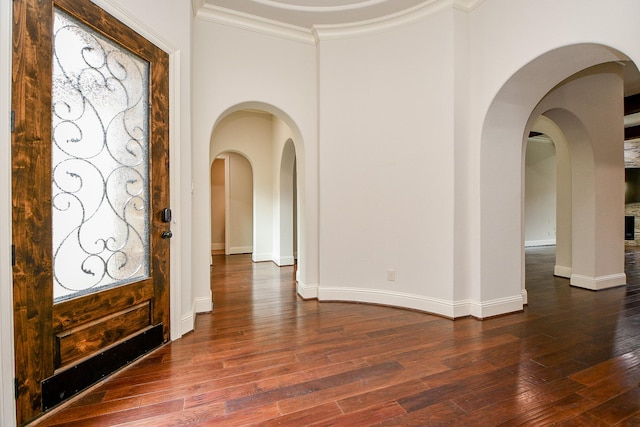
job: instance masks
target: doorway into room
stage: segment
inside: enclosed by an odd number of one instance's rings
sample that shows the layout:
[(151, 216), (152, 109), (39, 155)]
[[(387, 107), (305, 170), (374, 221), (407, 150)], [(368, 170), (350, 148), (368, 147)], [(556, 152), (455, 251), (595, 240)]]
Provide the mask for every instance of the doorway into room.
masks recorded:
[(211, 248), (212, 252), (228, 255), (253, 253), (254, 217), (254, 208), (253, 173), (251, 164), (243, 155), (232, 152), (225, 152), (216, 157), (211, 166)]
[(211, 141), (211, 250), (215, 253), (233, 254), (250, 253), (253, 262), (270, 261), (279, 266), (291, 266), (296, 264), (300, 240), (299, 225), (298, 168), (296, 146), (291, 128), (276, 115), (263, 110), (252, 109), (235, 111), (222, 118), (214, 129)]

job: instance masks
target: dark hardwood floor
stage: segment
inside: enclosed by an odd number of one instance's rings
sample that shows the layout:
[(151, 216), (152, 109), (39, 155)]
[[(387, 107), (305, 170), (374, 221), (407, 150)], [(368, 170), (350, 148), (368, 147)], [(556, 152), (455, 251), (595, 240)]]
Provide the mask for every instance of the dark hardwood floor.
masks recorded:
[(279, 268), (270, 263), (251, 264), (249, 256), (215, 256), (212, 276), (215, 311), (197, 316), (196, 331), (152, 353), (41, 421), (38, 425), (57, 426), (307, 425), (474, 426), (552, 425), (569, 426), (640, 426), (640, 251), (626, 250), (626, 264), (629, 286), (596, 292), (569, 287), (568, 280), (552, 277), (554, 247), (527, 249), (527, 285), (529, 304), (523, 312), (480, 321), (470, 318), (453, 321), (414, 311), (372, 305), (303, 301), (295, 295), (293, 268)]

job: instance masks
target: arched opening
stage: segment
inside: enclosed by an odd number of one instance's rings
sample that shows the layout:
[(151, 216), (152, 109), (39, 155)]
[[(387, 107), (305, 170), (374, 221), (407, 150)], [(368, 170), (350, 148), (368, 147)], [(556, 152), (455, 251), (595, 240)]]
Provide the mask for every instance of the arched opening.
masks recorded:
[(534, 247), (555, 245), (556, 223), (556, 151), (554, 142), (548, 135), (534, 131), (527, 137), (525, 160), (524, 239), (525, 247)]
[(572, 198), (572, 236), (571, 285), (599, 289), (624, 284), (623, 214), (622, 111), (623, 76), (621, 61), (629, 61), (623, 54), (602, 45), (582, 44), (569, 46), (545, 53), (519, 70), (505, 83), (492, 102), (485, 118), (481, 139), (480, 192), (480, 241), (481, 307), (478, 314), (481, 318), (495, 313), (521, 310), (527, 299), (524, 278), (524, 232), (523, 202), (524, 152), (527, 138), (535, 120), (543, 114), (557, 124), (567, 138), (571, 154)]
[(211, 166), (211, 251), (223, 251), (227, 255), (253, 252), (253, 196), (253, 177), (252, 166), (244, 155), (232, 152), (224, 152), (216, 157)]
[[(555, 122), (542, 114), (537, 118), (532, 127), (531, 132), (542, 134), (552, 142), (554, 147), (555, 175), (555, 186), (553, 190), (555, 194), (555, 232), (554, 236), (555, 252), (555, 258), (554, 275), (561, 277), (570, 278), (572, 261), (571, 257), (572, 243), (572, 207), (571, 162), (568, 143), (564, 134)], [(525, 247), (527, 240), (525, 235)]]
[[(253, 238), (251, 250), (253, 262), (271, 261), (280, 266), (295, 264), (298, 256), (300, 260), (297, 271), (298, 279), (305, 266), (304, 193), (304, 182), (299, 182), (303, 173), (302, 148), (299, 131), (292, 125), (288, 117), (271, 106), (252, 103), (232, 108), (217, 121), (212, 133), (210, 148), (210, 159), (212, 167), (211, 220), (212, 249), (221, 246), (219, 242), (215, 242), (215, 237), (221, 234), (212, 227), (220, 228), (219, 221), (213, 215), (222, 209), (214, 204), (220, 198), (213, 191), (221, 186), (213, 182), (213, 174), (217, 162), (227, 162), (226, 170), (233, 169), (233, 157), (227, 153), (242, 153), (251, 165), (253, 176)], [(227, 171), (227, 205), (233, 197), (233, 191), (229, 191), (231, 180)], [(238, 252), (234, 247), (226, 247), (225, 253), (247, 253), (246, 249)], [(231, 230), (227, 224), (225, 240), (229, 243)], [(234, 214), (227, 209), (226, 214), (227, 223)]]
[(279, 181), (280, 179), (279, 192), (278, 212), (279, 220), (279, 234), (274, 251), (276, 253), (275, 262), (279, 265), (291, 265), (295, 264), (297, 253), (297, 222), (297, 187), (296, 158), (295, 147), (292, 139), (288, 139), (285, 144), (282, 150), (279, 173)]

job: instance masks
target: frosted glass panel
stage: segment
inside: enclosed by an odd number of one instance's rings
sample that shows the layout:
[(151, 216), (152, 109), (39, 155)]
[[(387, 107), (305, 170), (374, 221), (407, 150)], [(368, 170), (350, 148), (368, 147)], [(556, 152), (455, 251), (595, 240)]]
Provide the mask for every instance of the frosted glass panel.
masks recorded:
[(54, 300), (59, 301), (98, 290), (143, 279), (149, 276), (149, 223), (148, 146), (149, 64), (61, 11), (55, 10), (52, 106), (53, 145), (52, 196)]

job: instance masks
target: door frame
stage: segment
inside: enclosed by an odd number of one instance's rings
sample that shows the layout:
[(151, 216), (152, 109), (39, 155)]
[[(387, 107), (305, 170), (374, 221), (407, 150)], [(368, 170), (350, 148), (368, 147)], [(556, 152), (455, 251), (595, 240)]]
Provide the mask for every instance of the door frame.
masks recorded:
[[(180, 49), (172, 44), (142, 21), (111, 0), (92, 0), (94, 3), (169, 54), (169, 146), (171, 162), (170, 177), (170, 202), (174, 215), (173, 225), (174, 236), (170, 242), (170, 304), (171, 340), (178, 339), (185, 333), (193, 329), (195, 315), (192, 313), (183, 319), (181, 306), (182, 284), (181, 251), (176, 249), (182, 247), (182, 233), (185, 228), (175, 218), (180, 218), (187, 209), (183, 209), (180, 194), (180, 168), (181, 162), (180, 157), (180, 72), (181, 66)], [(0, 386), (4, 390), (12, 390), (14, 386), (14, 343), (12, 271), (10, 244), (12, 237), (11, 212), (11, 151), (9, 142), (11, 138), (10, 122), (11, 110), (11, 78), (0, 80), (0, 139), (6, 143), (0, 143), (0, 212), (5, 214), (0, 216), (0, 242), (7, 242), (7, 247), (0, 247), (0, 299), (0, 379)], [(0, 0), (0, 75), (11, 77), (12, 49), (13, 7), (12, 1)], [(0, 392), (0, 424), (8, 426), (16, 425), (16, 411), (14, 394)]]

